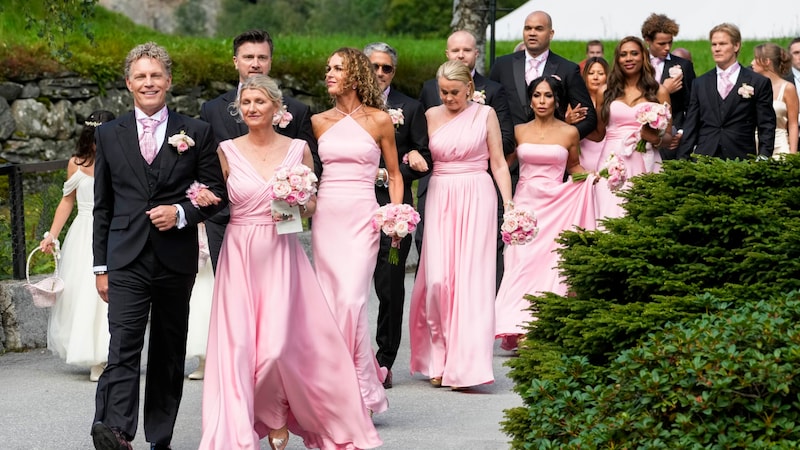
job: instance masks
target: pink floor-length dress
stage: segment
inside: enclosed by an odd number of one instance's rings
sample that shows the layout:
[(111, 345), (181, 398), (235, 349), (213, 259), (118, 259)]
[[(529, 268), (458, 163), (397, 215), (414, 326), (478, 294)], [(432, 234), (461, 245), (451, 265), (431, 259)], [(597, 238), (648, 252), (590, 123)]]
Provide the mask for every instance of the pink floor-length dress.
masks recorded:
[(603, 161), (600, 160), (605, 144), (605, 139), (598, 142), (593, 141), (589, 139), (584, 139), (580, 141), (580, 164), (587, 172), (598, 172)]
[[(230, 168), (227, 184), (230, 200), (231, 218), (227, 227), (217, 269), (208, 343), (203, 396), (203, 432), (200, 449), (259, 449), (259, 440), (286, 423), (293, 434), (301, 435), (307, 448), (341, 449), (374, 448), (382, 444), (360, 396), (357, 378), (347, 347), (319, 286), (310, 263), (295, 234), (278, 235), (271, 217), (272, 186), (245, 159), (230, 140), (220, 144)], [(301, 163), (305, 141), (294, 140), (283, 163), (289, 167)]]
[(562, 145), (522, 143), (516, 148), (520, 164), (520, 177), (514, 197), (515, 208), (533, 212), (538, 220), (539, 234), (527, 245), (507, 245), (504, 251), (504, 274), (495, 302), (497, 336), (525, 334), (524, 326), (532, 320), (529, 301), (523, 298), (526, 293), (536, 295), (542, 292), (553, 292), (563, 296), (568, 289), (557, 269), (559, 255), (556, 251), (559, 247), (556, 240), (562, 231), (576, 226), (594, 230), (596, 221), (593, 176), (588, 177), (585, 182), (562, 181), (567, 162), (568, 152)]
[[(630, 106), (620, 100), (615, 100), (610, 104), (609, 119), (606, 131), (605, 144), (599, 160), (599, 165), (602, 170), (604, 163), (612, 152), (624, 163), (628, 180), (637, 175), (653, 172), (659, 172), (661, 168), (661, 157), (659, 152), (648, 145), (646, 154), (634, 150), (637, 141), (630, 137), (643, 126), (636, 119), (636, 112), (645, 102)], [(621, 217), (626, 213), (622, 207), (623, 199), (610, 190), (606, 178), (601, 178), (597, 185), (597, 219)], [(627, 181), (626, 187), (630, 185), (630, 181)]]
[(323, 172), (318, 190), (317, 209), (312, 222), (312, 249), (317, 278), (344, 337), (357, 371), (363, 401), (372, 412), (379, 413), (388, 409), (388, 401), (382, 383), (386, 375), (386, 369), (379, 367), (371, 344), (369, 319), (367, 309), (371, 284), (379, 247), (379, 233), (372, 228), (371, 221), (379, 206), (375, 198), (374, 181), (379, 164), (381, 152), (373, 137), (348, 114), (319, 137), (319, 155), (323, 164)]
[(417, 276), (412, 292), (409, 319), (411, 350), (410, 371), (432, 377), (442, 377), (442, 385), (457, 387), (474, 386), (493, 382), (492, 357), (493, 350), (497, 220), (497, 197), (492, 180), (488, 172), (489, 151), (486, 143), (488, 106), (473, 103), (456, 117), (432, 133), (429, 144), (434, 162), (428, 188), (425, 215), (425, 234)]

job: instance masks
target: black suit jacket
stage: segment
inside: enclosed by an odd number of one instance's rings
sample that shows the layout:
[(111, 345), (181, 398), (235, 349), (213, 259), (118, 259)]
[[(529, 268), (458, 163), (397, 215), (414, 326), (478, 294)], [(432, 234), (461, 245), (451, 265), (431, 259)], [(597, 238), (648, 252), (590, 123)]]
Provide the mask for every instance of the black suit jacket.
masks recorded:
[[(485, 77), (476, 71), (473, 78), (476, 91), (484, 91), (486, 98), (486, 104), (493, 107), (497, 115), (501, 130), (504, 154), (508, 155), (515, 151), (514, 125), (510, 112), (509, 101), (506, 91), (502, 85)], [(430, 79), (424, 83), (420, 95), (420, 100), (425, 111), (431, 107), (441, 105), (442, 103), (439, 91), (437, 79)]]
[[(411, 190), (412, 181), (421, 178), (430, 172), (433, 164), (428, 146), (427, 123), (422, 106), (419, 102), (394, 89), (390, 88), (387, 100), (387, 107), (393, 109), (402, 109), (404, 120), (404, 124), (396, 126), (395, 138), (398, 155), (398, 160), (404, 184), (403, 203), (413, 204), (413, 198)], [(430, 170), (423, 172), (419, 172), (410, 168), (408, 164), (402, 164), (402, 158), (412, 150), (417, 150), (427, 163)], [(388, 188), (375, 186), (376, 198), (380, 205), (384, 205), (390, 202)], [(385, 167), (385, 162), (381, 156), (380, 167)]]
[(664, 66), (660, 82), (663, 84), (666, 79), (670, 78), (669, 69), (675, 66), (679, 66), (683, 73), (683, 85), (681, 89), (671, 94), (670, 98), (672, 117), (672, 123), (675, 128), (682, 129), (691, 94), (691, 89), (696, 76), (692, 62), (669, 53), (669, 59), (664, 60)]
[[(231, 105), (236, 101), (237, 88), (204, 103), (201, 108), (200, 119), (211, 124), (217, 146), (222, 141), (242, 136), (248, 132), (247, 127), (239, 117), (231, 114), (232, 109)], [(284, 96), (283, 101), (293, 118), (286, 128), (277, 127), (276, 131), (285, 136), (305, 140), (308, 144), (311, 151), (314, 163), (314, 169), (318, 176), (321, 176), (322, 167), (317, 150), (317, 142), (313, 134), (311, 123), (311, 114), (309, 106), (289, 96)]]
[[(742, 66), (738, 78), (726, 99), (722, 100), (717, 90), (717, 76), (715, 68), (698, 77), (693, 83), (690, 101), (683, 126), (684, 132), (677, 154), (678, 158), (688, 158), (692, 152), (702, 155), (715, 156), (727, 159), (739, 158), (744, 159), (749, 155), (771, 156), (773, 151), (776, 118), (772, 103), (773, 92), (770, 80)], [(751, 86), (754, 91), (750, 98), (745, 98), (737, 92), (744, 84)], [(756, 150), (755, 135), (757, 130), (759, 138), (758, 147)]]
[[(159, 164), (159, 176), (154, 185), (149, 186), (144, 160), (141, 156), (134, 113), (130, 112), (98, 128), (96, 132), (96, 157), (95, 161), (93, 243), (94, 266), (106, 266), (111, 270), (123, 268), (138, 257), (148, 240), (161, 264), (179, 273), (189, 274), (197, 272), (198, 245), (196, 224), (214, 214), (227, 204), (227, 195), (213, 136), (209, 124), (169, 110), (165, 139), (155, 163)], [(181, 229), (175, 227), (166, 231), (158, 231), (144, 212), (157, 205), (181, 204), (188, 225)], [(218, 205), (198, 209), (191, 204), (184, 191), (195, 181), (203, 183), (223, 201)], [(167, 142), (169, 137), (183, 132), (194, 140), (196, 144), (181, 154)]]
[[(525, 123), (531, 120), (533, 116), (530, 107), (530, 100), (527, 96), (527, 84), (525, 78), (525, 49), (517, 52), (499, 57), (492, 68), (489, 78), (500, 83), (504, 86), (509, 97), (509, 104), (511, 115), (515, 125)], [(587, 107), (587, 114), (585, 119), (575, 125), (578, 129), (582, 139), (595, 130), (597, 123), (597, 116), (590, 96), (579, 71), (578, 65), (550, 51), (542, 73), (545, 76), (557, 76), (561, 81), (569, 104), (573, 107), (579, 105)], [(559, 110), (564, 116), (567, 109), (567, 104), (559, 104)]]

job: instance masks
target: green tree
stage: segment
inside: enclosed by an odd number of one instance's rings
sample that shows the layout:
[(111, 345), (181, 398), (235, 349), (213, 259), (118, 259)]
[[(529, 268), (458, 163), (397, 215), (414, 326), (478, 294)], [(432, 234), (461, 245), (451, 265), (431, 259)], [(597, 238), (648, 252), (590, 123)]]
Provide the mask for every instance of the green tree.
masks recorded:
[(26, 26), (37, 31), (38, 36), (45, 39), (53, 55), (63, 61), (72, 56), (67, 40), (67, 36), (74, 31), (80, 31), (90, 42), (94, 42), (94, 36), (90, 28), (90, 19), (94, 17), (97, 0), (58, 0), (60, 1), (32, 2), (26, 2), (23, 7), (25, 12)]
[(176, 32), (179, 34), (191, 36), (207, 36), (207, 31), (206, 24), (208, 20), (207, 15), (201, 0), (189, 0), (182, 4), (175, 10), (175, 14), (178, 24)]
[(305, 0), (223, 0), (221, 10), (218, 18), (216, 35), (225, 38), (231, 38), (249, 29), (263, 29), (275, 35), (283, 33), (304, 34), (308, 32), (307, 21), (312, 2)]
[(394, 34), (400, 34), (423, 38), (444, 37), (450, 33), (450, 22), (452, 15), (452, 8), (453, 4), (451, 0), (391, 0), (388, 9), (385, 26), (388, 32)]

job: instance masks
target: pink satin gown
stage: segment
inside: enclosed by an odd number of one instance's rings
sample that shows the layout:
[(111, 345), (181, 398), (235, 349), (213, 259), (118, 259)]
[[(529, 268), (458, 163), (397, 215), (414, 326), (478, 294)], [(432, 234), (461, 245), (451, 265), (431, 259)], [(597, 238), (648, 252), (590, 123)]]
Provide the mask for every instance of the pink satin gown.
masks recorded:
[(566, 294), (567, 288), (557, 268), (559, 254), (555, 251), (560, 247), (555, 241), (563, 230), (572, 229), (577, 226), (589, 229), (595, 229), (595, 216), (593, 175), (583, 182), (562, 181), (568, 157), (567, 149), (559, 145), (522, 143), (516, 148), (520, 164), (520, 176), (514, 197), (515, 208), (533, 212), (538, 220), (539, 234), (527, 245), (507, 245), (504, 251), (504, 264), (505, 270), (495, 303), (497, 336), (525, 334), (524, 326), (533, 319), (530, 309), (531, 303), (523, 297), (527, 294), (537, 295), (543, 292), (553, 292), (560, 295)]
[(428, 188), (425, 215), (425, 233), (417, 276), (412, 292), (409, 319), (411, 350), (410, 371), (431, 377), (442, 377), (442, 385), (458, 387), (474, 386), (493, 382), (492, 358), (493, 354), (497, 219), (497, 196), (491, 177), (487, 171), (489, 156), (486, 123), (490, 107), (473, 103), (456, 117), (432, 133), (429, 144), (434, 162)]
[[(374, 448), (382, 444), (361, 398), (355, 370), (345, 343), (319, 286), (310, 263), (295, 234), (277, 235), (271, 215), (272, 185), (251, 166), (230, 140), (220, 144), (230, 168), (227, 184), (230, 199), (231, 219), (227, 227), (217, 269), (208, 343), (203, 396), (203, 432), (200, 449), (259, 449), (259, 441), (271, 430), (287, 424), (291, 432), (302, 437), (307, 448), (339, 449)], [(294, 139), (283, 164), (291, 166), (301, 163), (305, 141)]]
[(323, 172), (318, 191), (317, 209), (312, 222), (312, 249), (317, 278), (346, 342), (357, 371), (363, 400), (367, 407), (376, 414), (388, 410), (388, 401), (382, 383), (387, 369), (379, 367), (371, 344), (369, 319), (367, 309), (372, 279), (379, 247), (379, 233), (372, 228), (371, 221), (379, 206), (375, 198), (374, 181), (379, 164), (381, 152), (373, 137), (350, 116), (346, 116), (319, 136), (319, 155), (323, 164)]
[[(631, 106), (623, 102), (616, 100), (611, 103), (604, 147), (599, 160), (599, 169), (605, 168), (604, 163), (612, 152), (616, 154), (625, 165), (628, 180), (635, 176), (645, 173), (661, 171), (661, 157), (659, 151), (653, 149), (648, 145), (646, 153), (642, 153), (635, 150), (636, 141), (631, 139), (632, 135), (641, 128), (641, 124), (636, 121), (636, 111), (644, 102)], [(606, 178), (601, 178), (597, 185), (597, 219), (621, 217), (626, 213), (622, 207), (623, 199), (608, 189)], [(626, 187), (630, 185), (630, 181), (627, 181)]]

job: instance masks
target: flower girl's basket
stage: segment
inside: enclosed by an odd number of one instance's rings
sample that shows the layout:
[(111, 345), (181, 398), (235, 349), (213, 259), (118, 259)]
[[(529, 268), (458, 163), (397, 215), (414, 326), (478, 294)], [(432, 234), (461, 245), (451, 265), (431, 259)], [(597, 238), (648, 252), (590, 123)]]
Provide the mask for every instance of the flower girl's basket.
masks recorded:
[(30, 253), (27, 259), (26, 272), (26, 281), (25, 287), (31, 295), (35, 306), (41, 308), (50, 307), (55, 304), (57, 296), (63, 291), (64, 283), (62, 279), (58, 276), (58, 272), (59, 249), (57, 245), (53, 253), (55, 264), (55, 269), (53, 274), (42, 280), (36, 283), (31, 283), (30, 276), (30, 270), (31, 260), (35, 252), (40, 251), (38, 246)]

